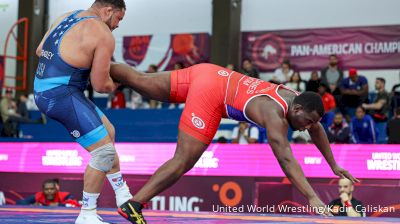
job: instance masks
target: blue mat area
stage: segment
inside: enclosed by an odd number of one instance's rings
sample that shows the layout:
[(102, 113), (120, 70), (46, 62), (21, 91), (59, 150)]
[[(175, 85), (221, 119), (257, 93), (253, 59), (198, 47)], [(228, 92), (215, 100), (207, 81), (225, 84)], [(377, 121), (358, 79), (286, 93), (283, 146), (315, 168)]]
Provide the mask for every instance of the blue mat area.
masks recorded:
[[(362, 218), (332, 217), (308, 216), (290, 215), (268, 214), (229, 213), (194, 212), (162, 212), (160, 211), (143, 211), (148, 223), (160, 224), (171, 223), (197, 223), (218, 224), (243, 223), (247, 224), (254, 223), (316, 223), (337, 223), (346, 224), (351, 223), (353, 224), (400, 223), (400, 218), (370, 218), (372, 217)], [(75, 208), (67, 208), (59, 207), (55, 208), (45, 207), (21, 206), (4, 206), (0, 208), (0, 223), (15, 224), (38, 224), (49, 223), (66, 224), (74, 223), (75, 219), (79, 213), (79, 209)], [(98, 209), (98, 213), (103, 217), (104, 221), (115, 223), (129, 223), (117, 214), (116, 209)]]

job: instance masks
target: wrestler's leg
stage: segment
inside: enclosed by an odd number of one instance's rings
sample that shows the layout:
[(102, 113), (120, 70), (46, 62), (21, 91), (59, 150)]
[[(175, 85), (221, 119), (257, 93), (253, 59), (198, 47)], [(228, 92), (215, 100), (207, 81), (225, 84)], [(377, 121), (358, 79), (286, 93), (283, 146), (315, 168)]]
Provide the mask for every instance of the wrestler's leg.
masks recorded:
[(193, 167), (201, 156), (208, 146), (204, 143), (191, 136), (180, 130), (178, 136), (177, 146), (173, 158), (169, 160), (161, 166), (143, 187), (139, 191), (133, 198), (134, 201), (142, 202), (146, 202), (175, 183), (179, 178)]
[(139, 71), (125, 64), (112, 64), (110, 70), (110, 74), (113, 79), (133, 89), (143, 96), (150, 99), (167, 102), (170, 96), (170, 78), (171, 72), (145, 73)]
[[(120, 166), (118, 153), (116, 153), (114, 162), (113, 166), (110, 171), (107, 172), (106, 176), (113, 189), (115, 193), (116, 199), (116, 203), (118, 207), (120, 206), (127, 201), (132, 198), (132, 196), (129, 190), (128, 186), (124, 180), (121, 172), (120, 171)], [(115, 129), (114, 127), (105, 115), (104, 114), (101, 118), (102, 121), (107, 130), (108, 133), (113, 143), (115, 143)]]

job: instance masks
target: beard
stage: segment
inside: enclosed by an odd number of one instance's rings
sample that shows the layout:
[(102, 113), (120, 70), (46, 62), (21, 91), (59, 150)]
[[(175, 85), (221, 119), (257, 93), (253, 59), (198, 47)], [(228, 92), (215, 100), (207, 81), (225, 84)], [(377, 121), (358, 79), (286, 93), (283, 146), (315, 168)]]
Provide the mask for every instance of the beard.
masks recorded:
[(331, 62), (330, 64), (331, 66), (335, 66), (339, 64), (336, 62)]
[(111, 26), (112, 21), (114, 13), (113, 13), (107, 21), (105, 21), (105, 23), (109, 28), (111, 31), (113, 30)]

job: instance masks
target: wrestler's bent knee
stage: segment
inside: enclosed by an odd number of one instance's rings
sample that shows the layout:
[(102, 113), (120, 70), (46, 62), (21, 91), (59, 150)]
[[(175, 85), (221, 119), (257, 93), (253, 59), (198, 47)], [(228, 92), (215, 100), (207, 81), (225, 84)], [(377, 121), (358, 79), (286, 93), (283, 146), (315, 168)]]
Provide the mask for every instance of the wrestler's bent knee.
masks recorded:
[(102, 146), (96, 149), (89, 153), (93, 156), (92, 157), (89, 163), (89, 166), (93, 168), (103, 172), (107, 172), (111, 170), (114, 164), (115, 157), (116, 155), (116, 151), (114, 146), (112, 142)]

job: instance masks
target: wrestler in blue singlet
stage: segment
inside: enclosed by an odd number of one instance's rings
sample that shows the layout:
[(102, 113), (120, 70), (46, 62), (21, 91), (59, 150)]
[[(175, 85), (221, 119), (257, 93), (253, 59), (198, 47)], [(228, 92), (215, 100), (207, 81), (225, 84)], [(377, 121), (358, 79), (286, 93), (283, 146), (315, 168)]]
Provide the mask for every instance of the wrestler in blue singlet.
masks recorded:
[(34, 87), (35, 101), (41, 112), (45, 113), (49, 117), (60, 122), (65, 126), (72, 137), (85, 148), (97, 142), (107, 136), (107, 131), (101, 120), (103, 113), (90, 100), (86, 98), (83, 92), (86, 88), (88, 84), (91, 70), (86, 68), (77, 68), (70, 65), (62, 59), (59, 48), (64, 35), (74, 26), (81, 21), (92, 18), (97, 18), (92, 16), (77, 18), (76, 15), (83, 10), (75, 12), (63, 20), (49, 35), (44, 43), (35, 76)]

